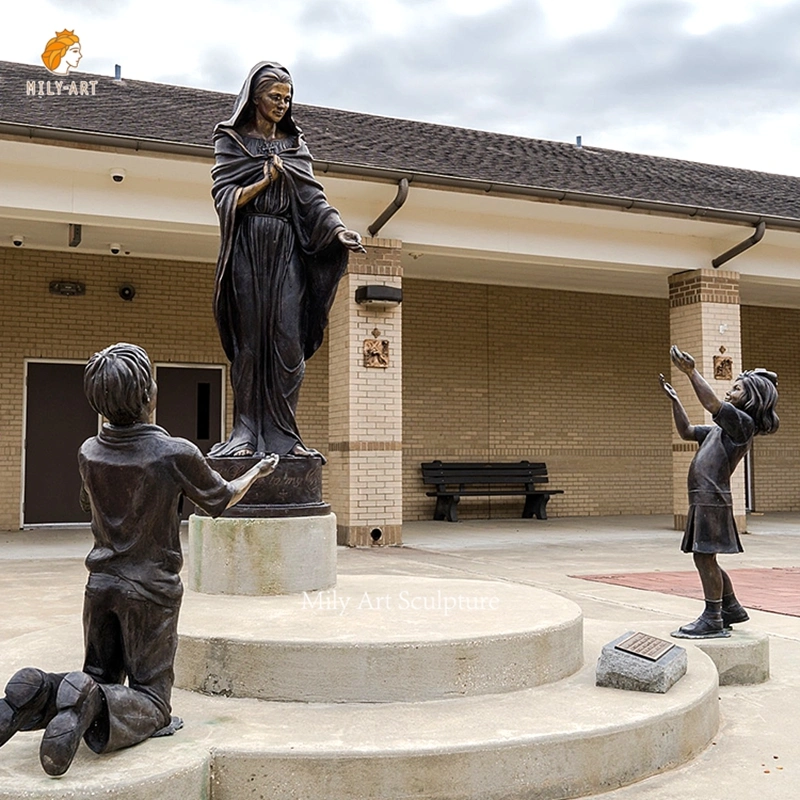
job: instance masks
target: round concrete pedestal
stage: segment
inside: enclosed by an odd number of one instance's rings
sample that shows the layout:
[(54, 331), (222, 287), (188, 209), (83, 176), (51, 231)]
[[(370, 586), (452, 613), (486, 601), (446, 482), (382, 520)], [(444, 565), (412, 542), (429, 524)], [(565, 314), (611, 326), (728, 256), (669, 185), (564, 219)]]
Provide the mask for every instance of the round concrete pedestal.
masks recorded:
[(729, 638), (701, 640), (694, 642), (698, 648), (708, 655), (717, 667), (720, 685), (746, 685), (763, 683), (770, 678), (769, 649), (769, 637), (761, 632), (748, 630), (742, 631), (736, 628)]
[(284, 597), (216, 597), (187, 593), (183, 604), (175, 666), (176, 686), (212, 694), (268, 700), (346, 703), (377, 703), (408, 702), (509, 692), (558, 681), (576, 672), (583, 663), (582, 618), (580, 608), (572, 601), (541, 589), (501, 582), (383, 575), (341, 576), (335, 590)]
[(192, 515), (189, 520), (188, 559), (189, 564), (188, 585), (191, 590), (207, 594), (245, 595), (254, 596), (290, 594), (327, 589), (336, 585), (336, 517), (332, 513), (322, 516), (259, 518), (212, 518)]

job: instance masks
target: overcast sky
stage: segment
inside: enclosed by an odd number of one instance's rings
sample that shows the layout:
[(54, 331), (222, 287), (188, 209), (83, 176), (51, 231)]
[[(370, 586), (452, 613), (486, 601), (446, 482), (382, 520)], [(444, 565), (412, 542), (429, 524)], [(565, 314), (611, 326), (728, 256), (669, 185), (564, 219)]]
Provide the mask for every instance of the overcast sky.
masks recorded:
[(796, 175), (800, 175), (800, 0), (281, 0), (194, 0), (185, 3), (166, 0), (25, 0), (4, 6), (2, 60), (41, 64), (40, 54), (55, 30), (72, 29), (80, 38), (84, 57), (79, 70), (111, 75), (117, 62), (125, 77), (235, 92), (253, 63), (267, 59), (281, 61), (293, 74), (297, 102), (570, 142), (581, 134), (583, 144)]

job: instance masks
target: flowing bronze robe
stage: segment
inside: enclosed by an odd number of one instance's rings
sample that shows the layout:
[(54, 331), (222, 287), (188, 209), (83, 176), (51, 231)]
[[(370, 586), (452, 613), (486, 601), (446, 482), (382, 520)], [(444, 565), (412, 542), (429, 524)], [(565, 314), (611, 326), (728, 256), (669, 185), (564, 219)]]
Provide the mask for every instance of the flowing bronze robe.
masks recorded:
[[(212, 448), (211, 456), (229, 456), (241, 449), (285, 454), (302, 441), (294, 418), (306, 360), (320, 347), (338, 282), (346, 269), (348, 252), (336, 235), (345, 228), (336, 210), (328, 204), (321, 185), (314, 178), (310, 153), (301, 134), (289, 117), (286, 138), (269, 142), (245, 138), (236, 130), (255, 76), (264, 63), (254, 68), (244, 85), (232, 118), (216, 127), (212, 194), (220, 222), (221, 239), (215, 284), (214, 309), (222, 345), (231, 363), (231, 380), (234, 396), (234, 427), (228, 440)], [(266, 190), (238, 210), (236, 204), (243, 188), (259, 182), (272, 152), (278, 152), (284, 168)]]

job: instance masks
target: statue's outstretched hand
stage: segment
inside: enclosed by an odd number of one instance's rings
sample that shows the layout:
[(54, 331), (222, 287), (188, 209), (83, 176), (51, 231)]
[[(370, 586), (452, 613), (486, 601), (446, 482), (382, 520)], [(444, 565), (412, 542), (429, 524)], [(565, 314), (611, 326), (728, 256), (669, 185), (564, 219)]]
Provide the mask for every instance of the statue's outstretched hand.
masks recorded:
[(670, 356), (673, 364), (679, 369), (686, 374), (689, 375), (695, 370), (695, 359), (689, 354), (680, 350), (676, 345), (673, 345), (670, 350)]
[(260, 460), (256, 466), (259, 472), (259, 477), (264, 477), (272, 473), (275, 469), (279, 461), (279, 456), (276, 454), (270, 454)]
[(660, 384), (662, 389), (669, 398), (674, 401), (678, 401), (679, 399), (677, 394), (673, 387), (667, 382), (664, 375), (660, 373), (659, 378)]
[(362, 243), (361, 237), (359, 233), (355, 231), (345, 229), (338, 232), (338, 240), (347, 248), (353, 252), (363, 253), (367, 252)]

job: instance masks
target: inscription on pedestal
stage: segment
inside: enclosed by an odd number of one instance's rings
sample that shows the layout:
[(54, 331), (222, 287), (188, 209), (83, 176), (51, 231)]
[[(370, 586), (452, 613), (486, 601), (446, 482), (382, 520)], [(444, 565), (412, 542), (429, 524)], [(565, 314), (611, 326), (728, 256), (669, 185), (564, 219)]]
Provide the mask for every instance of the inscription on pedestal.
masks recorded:
[[(324, 515), (330, 513), (330, 506), (322, 500), (322, 460), (317, 457), (283, 455), (273, 473), (256, 481), (244, 497), (241, 502), (223, 512), (222, 517), (276, 517)], [(228, 481), (238, 477), (260, 460), (249, 457), (209, 458), (208, 463)], [(203, 515), (199, 508), (196, 513)]]

